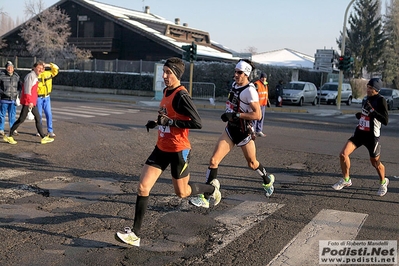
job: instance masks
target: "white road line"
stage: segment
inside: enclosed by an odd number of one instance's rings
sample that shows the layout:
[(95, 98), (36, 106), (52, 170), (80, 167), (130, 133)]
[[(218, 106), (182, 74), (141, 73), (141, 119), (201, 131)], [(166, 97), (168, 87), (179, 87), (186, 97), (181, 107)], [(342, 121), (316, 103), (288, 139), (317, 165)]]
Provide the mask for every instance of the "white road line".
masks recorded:
[(223, 244), (217, 244), (207, 253), (204, 256), (208, 258), (214, 255), (248, 230), (254, 226), (261, 222), (273, 213), (285, 205), (281, 204), (251, 201), (244, 201), (242, 203), (231, 209), (230, 209), (223, 214), (216, 217), (215, 220), (225, 225), (224, 230), (216, 237), (220, 237), (220, 241), (216, 241)]
[(347, 114), (343, 115), (337, 116), (338, 119), (342, 119), (353, 118), (354, 122), (356, 120), (355, 115), (351, 114)]
[(10, 179), (14, 177), (30, 174), (31, 172), (15, 170), (11, 169), (7, 169), (9, 170), (1, 171), (0, 176), (0, 180), (5, 180)]
[(104, 108), (100, 108), (88, 106), (78, 106), (81, 108), (86, 109), (84, 110), (90, 109), (88, 110), (93, 110), (93, 112), (105, 112), (115, 114), (122, 114), (126, 112), (125, 110), (120, 110)]
[(54, 114), (58, 114), (62, 115), (61, 117), (74, 116), (88, 118), (96, 117), (93, 115), (89, 115), (74, 113), (67, 111), (63, 110), (65, 111), (54, 111), (53, 109), (52, 113)]
[(360, 229), (364, 223), (368, 215), (367, 214), (341, 211), (327, 209), (323, 209), (297, 234), (280, 252), (268, 265), (318, 265), (319, 261), (319, 240), (351, 240), (355, 239)]
[(53, 113), (59, 113), (61, 112), (65, 114), (72, 113), (78, 113), (99, 116), (107, 116), (111, 114), (109, 113), (105, 113), (95, 112), (88, 110), (72, 109), (60, 109), (59, 111), (57, 110), (53, 110)]

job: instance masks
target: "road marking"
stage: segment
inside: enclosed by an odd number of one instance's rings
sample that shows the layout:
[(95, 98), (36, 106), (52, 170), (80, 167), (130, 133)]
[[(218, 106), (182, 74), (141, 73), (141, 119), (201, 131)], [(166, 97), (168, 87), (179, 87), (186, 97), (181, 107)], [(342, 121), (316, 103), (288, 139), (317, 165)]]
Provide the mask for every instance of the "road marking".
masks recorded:
[(244, 234), (248, 230), (261, 222), (269, 216), (279, 209), (285, 205), (281, 204), (261, 202), (251, 201), (244, 201), (235, 207), (227, 211), (223, 214), (216, 217), (215, 220), (225, 225), (219, 235), (215, 236), (221, 238), (217, 243), (209, 252), (204, 255), (206, 259), (207, 258), (211, 257), (217, 253), (237, 238)]
[(109, 113), (103, 113), (95, 111), (89, 110), (74, 109), (58, 108), (60, 109), (55, 109), (52, 111), (58, 113), (63, 112), (65, 114), (74, 113), (78, 113), (91, 115), (106, 116), (111, 114)]
[(356, 120), (355, 115), (351, 114), (345, 114), (343, 115), (337, 116), (338, 119), (342, 119), (353, 118), (354, 122)]
[(351, 240), (355, 239), (360, 229), (364, 223), (368, 215), (367, 214), (341, 211), (327, 209), (323, 209), (297, 234), (280, 252), (268, 265), (318, 265), (319, 259), (319, 240)]
[(71, 111), (63, 109), (64, 110), (60, 111), (52, 110), (52, 113), (55, 114), (59, 114), (66, 117), (67, 116), (74, 116), (88, 118), (96, 117), (93, 115), (87, 115), (75, 113), (72, 113)]
[(105, 112), (113, 114), (121, 114), (125, 113), (124, 109), (123, 111), (114, 109), (102, 108), (87, 106), (78, 106), (81, 108), (88, 110), (93, 110), (95, 112)]
[(0, 180), (5, 180), (13, 178), (19, 176), (30, 174), (31, 172), (15, 170), (11, 169), (9, 169), (7, 170), (1, 171), (0, 176)]

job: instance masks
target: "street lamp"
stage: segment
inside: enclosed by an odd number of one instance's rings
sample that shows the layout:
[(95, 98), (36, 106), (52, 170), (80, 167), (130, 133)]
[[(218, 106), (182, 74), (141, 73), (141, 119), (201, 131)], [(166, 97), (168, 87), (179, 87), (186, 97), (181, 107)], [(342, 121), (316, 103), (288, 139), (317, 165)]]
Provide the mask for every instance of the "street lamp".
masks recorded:
[[(346, 31), (346, 28), (347, 14), (350, 7), (353, 3), (356, 0), (351, 0), (351, 1), (347, 7), (345, 13), (343, 27), (342, 39), (341, 48), (341, 56), (344, 56), (345, 50)], [(337, 109), (340, 109), (341, 99), (341, 91), (343, 80), (343, 72), (342, 68), (339, 72), (338, 92), (337, 99)]]

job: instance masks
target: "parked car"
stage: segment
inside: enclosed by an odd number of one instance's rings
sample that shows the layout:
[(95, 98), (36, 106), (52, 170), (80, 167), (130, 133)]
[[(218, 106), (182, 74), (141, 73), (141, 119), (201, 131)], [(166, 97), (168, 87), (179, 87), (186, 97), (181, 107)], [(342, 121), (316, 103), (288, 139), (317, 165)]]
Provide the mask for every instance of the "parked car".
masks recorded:
[[(395, 89), (385, 88), (381, 88), (380, 92), (379, 93), (386, 99), (387, 103), (388, 110), (390, 110), (399, 109), (399, 90)], [(363, 99), (362, 104), (363, 105), (367, 98), (367, 96), (366, 95)]]
[[(320, 89), (320, 103), (335, 104), (336, 106), (337, 102), (338, 90), (338, 82), (328, 82), (323, 85)], [(350, 84), (348, 83), (342, 83), (341, 92), (341, 102), (345, 102), (347, 105), (351, 105), (353, 96), (352, 95), (352, 89)]]
[(312, 103), (312, 105), (316, 105), (317, 101), (317, 90), (316, 86), (312, 83), (310, 82), (296, 81), (292, 81), (284, 86), (283, 93), (283, 103), (296, 104), (300, 106), (301, 106), (305, 103)]

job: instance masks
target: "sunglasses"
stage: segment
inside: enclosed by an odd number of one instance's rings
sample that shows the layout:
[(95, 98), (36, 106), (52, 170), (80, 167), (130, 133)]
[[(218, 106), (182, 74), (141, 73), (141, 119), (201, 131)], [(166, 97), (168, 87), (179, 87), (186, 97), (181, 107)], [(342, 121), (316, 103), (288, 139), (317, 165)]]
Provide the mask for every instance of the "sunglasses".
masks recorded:
[(244, 73), (243, 71), (235, 71), (236, 74), (240, 75)]

